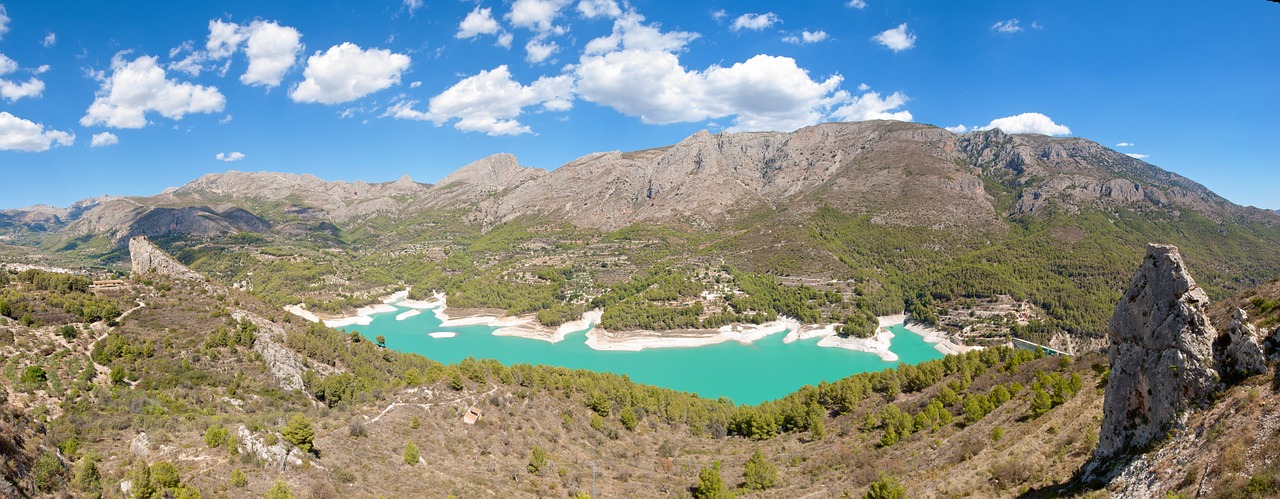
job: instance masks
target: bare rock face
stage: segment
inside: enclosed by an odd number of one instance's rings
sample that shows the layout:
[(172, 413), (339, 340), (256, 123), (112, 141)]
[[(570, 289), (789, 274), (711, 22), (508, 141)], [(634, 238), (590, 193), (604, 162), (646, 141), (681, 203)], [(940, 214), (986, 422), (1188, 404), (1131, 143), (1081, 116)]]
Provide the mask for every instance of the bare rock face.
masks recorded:
[(132, 273), (136, 275), (140, 275), (152, 273), (169, 276), (178, 279), (186, 280), (203, 281), (203, 276), (181, 264), (152, 243), (146, 237), (138, 236), (130, 239), (129, 245)]
[(1149, 245), (1147, 255), (1110, 320), (1108, 356), (1111, 364), (1104, 400), (1104, 415), (1096, 456), (1103, 459), (1145, 449), (1180, 425), (1187, 410), (1204, 404), (1217, 384), (1217, 374), (1213, 368), (1212, 343), (1217, 335), (1207, 316), (1208, 297), (1189, 274), (1177, 248), (1164, 245)]
[(1237, 308), (1233, 311), (1232, 318), (1228, 331), (1217, 338), (1214, 344), (1214, 353), (1219, 372), (1223, 378), (1233, 380), (1267, 372), (1266, 359), (1258, 341), (1258, 332), (1248, 321), (1247, 313), (1243, 309)]

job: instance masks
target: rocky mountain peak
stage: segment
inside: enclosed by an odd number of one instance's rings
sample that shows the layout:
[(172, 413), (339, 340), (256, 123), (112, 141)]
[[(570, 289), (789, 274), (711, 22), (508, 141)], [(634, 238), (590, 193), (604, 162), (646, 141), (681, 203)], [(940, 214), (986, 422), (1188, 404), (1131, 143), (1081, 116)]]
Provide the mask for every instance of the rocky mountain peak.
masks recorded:
[(1108, 356), (1111, 364), (1104, 399), (1104, 415), (1096, 456), (1103, 459), (1145, 449), (1182, 424), (1187, 410), (1205, 404), (1217, 383), (1217, 374), (1213, 368), (1212, 343), (1217, 335), (1207, 316), (1208, 297), (1188, 272), (1178, 249), (1173, 246), (1152, 244), (1110, 320)]
[(501, 153), (486, 157), (468, 164), (450, 174), (442, 179), (437, 185), (445, 188), (459, 184), (464, 184), (482, 192), (494, 192), (513, 187), (533, 178), (538, 177), (548, 172), (542, 169), (530, 168), (521, 166), (514, 155), (506, 153)]

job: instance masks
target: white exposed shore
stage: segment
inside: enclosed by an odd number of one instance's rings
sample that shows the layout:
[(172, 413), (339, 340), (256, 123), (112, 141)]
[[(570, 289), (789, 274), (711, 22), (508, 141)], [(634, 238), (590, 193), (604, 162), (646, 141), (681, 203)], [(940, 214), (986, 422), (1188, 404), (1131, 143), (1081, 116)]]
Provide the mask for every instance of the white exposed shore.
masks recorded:
[(684, 336), (673, 336), (652, 331), (630, 331), (622, 335), (616, 335), (598, 327), (588, 332), (586, 344), (592, 349), (614, 351), (639, 351), (648, 348), (681, 348), (713, 345), (731, 341), (736, 341), (743, 344), (749, 344), (770, 335), (800, 328), (800, 322), (784, 317), (779, 320), (759, 325), (734, 325), (721, 327), (716, 333)]
[[(628, 331), (624, 333), (612, 333), (594, 325), (600, 322), (602, 310), (586, 311), (581, 318), (553, 328), (540, 324), (531, 314), (517, 317), (500, 317), (491, 315), (451, 318), (447, 313), (447, 296), (437, 291), (430, 300), (407, 300), (409, 289), (387, 296), (381, 304), (359, 308), (354, 316), (323, 320), (300, 304), (285, 307), (286, 311), (312, 322), (321, 322), (330, 327), (343, 327), (353, 325), (369, 325), (374, 314), (397, 311), (396, 305), (413, 309), (396, 315), (396, 320), (404, 320), (430, 309), (441, 322), (441, 327), (452, 327), (480, 325), (499, 328), (491, 334), (498, 336), (511, 336), (557, 343), (564, 340), (568, 334), (589, 328), (585, 344), (592, 349), (606, 351), (639, 351), (650, 348), (686, 348), (713, 345), (731, 341), (748, 344), (777, 333), (786, 332), (783, 343), (819, 338), (817, 345), (821, 347), (846, 349), (876, 354), (885, 362), (896, 362), (900, 357), (889, 349), (894, 335), (886, 327), (903, 323), (906, 329), (921, 336), (942, 354), (957, 354), (978, 348), (953, 343), (942, 331), (916, 323), (907, 323), (905, 313), (878, 317), (879, 326), (875, 335), (870, 338), (840, 337), (836, 331), (838, 324), (818, 324), (804, 325), (788, 317), (760, 325), (735, 325), (723, 326), (713, 333), (674, 334), (651, 331)], [(428, 334), (435, 338), (455, 337), (456, 333), (443, 331)]]
[(395, 319), (398, 321), (401, 321), (414, 316), (421, 314), (423, 311), (415, 309), (413, 310), (406, 311), (397, 315)]

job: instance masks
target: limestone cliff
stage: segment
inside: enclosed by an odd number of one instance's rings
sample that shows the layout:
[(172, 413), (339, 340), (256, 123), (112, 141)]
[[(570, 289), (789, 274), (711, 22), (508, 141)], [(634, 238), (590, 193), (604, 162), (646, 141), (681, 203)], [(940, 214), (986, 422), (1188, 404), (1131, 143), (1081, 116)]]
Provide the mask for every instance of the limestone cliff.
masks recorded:
[(155, 274), (168, 276), (176, 279), (200, 281), (204, 280), (203, 276), (181, 264), (152, 243), (145, 236), (138, 236), (129, 239), (129, 246), (132, 274), (137, 275)]
[(1217, 384), (1217, 374), (1213, 368), (1212, 343), (1217, 335), (1207, 316), (1208, 297), (1188, 272), (1177, 247), (1149, 244), (1146, 256), (1110, 320), (1108, 355), (1111, 365), (1105, 393), (1104, 414), (1096, 456), (1102, 459), (1143, 450), (1182, 424), (1186, 411), (1204, 404)]

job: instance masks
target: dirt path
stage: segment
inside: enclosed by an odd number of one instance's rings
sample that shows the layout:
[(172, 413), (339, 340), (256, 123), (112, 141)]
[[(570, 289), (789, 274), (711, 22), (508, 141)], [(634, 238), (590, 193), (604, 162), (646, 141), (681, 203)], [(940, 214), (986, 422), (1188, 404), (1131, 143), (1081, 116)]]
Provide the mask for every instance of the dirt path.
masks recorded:
[[(409, 406), (417, 407), (428, 410), (433, 406), (440, 405), (447, 405), (462, 401), (470, 397), (466, 395), (460, 395), (449, 400), (442, 400), (428, 403), (394, 402), (390, 404), (379, 414), (368, 421), (368, 423), (374, 423), (378, 421), (389, 412), (396, 407)], [(498, 387), (496, 386), (488, 391), (474, 396), (476, 401), (497, 391)], [(428, 390), (427, 395), (429, 396), (434, 395)], [(467, 405), (474, 405), (473, 402)]]
[[(106, 321), (101, 321), (91, 324), (91, 329), (100, 334), (90, 346), (90, 354), (92, 351), (92, 346), (105, 339), (114, 328), (107, 326)], [(107, 377), (111, 370), (106, 366), (99, 364), (89, 354), (89, 357), (94, 366), (98, 376)], [(146, 306), (145, 302), (137, 299), (137, 306), (126, 311), (116, 318), (117, 323), (122, 320), (132, 313)]]

